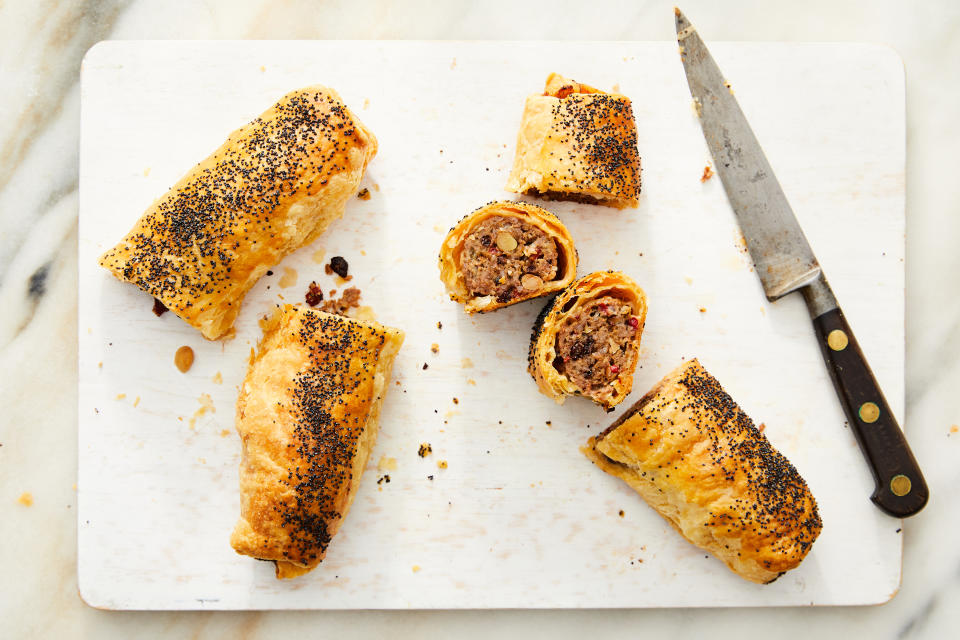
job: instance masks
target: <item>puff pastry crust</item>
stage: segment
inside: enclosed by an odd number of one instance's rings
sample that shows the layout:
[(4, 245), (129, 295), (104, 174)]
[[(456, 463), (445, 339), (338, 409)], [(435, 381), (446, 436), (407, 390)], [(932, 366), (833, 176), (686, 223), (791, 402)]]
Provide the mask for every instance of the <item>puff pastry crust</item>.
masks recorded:
[(240, 467), (241, 514), (229, 542), (238, 553), (275, 562), (277, 578), (292, 578), (307, 572), (320, 564), (349, 510), (377, 436), (381, 404), (388, 387), (393, 361), (405, 337), (401, 330), (287, 304), (263, 322), (264, 336), (251, 362), (237, 402), (236, 427), (242, 440), (243, 455)]
[[(621, 272), (607, 271), (591, 273), (574, 282), (544, 307), (534, 325), (528, 356), (528, 370), (535, 380), (541, 392), (562, 404), (568, 395), (584, 395), (608, 410), (620, 403), (630, 392), (639, 355), (639, 345), (647, 313), (646, 293), (631, 279)], [(587, 389), (582, 382), (578, 384), (573, 373), (576, 363), (571, 363), (571, 358), (576, 361), (585, 359), (592, 364), (589, 378), (600, 379), (604, 383)], [(563, 338), (571, 332), (578, 334), (572, 348), (565, 346)], [(600, 367), (609, 366), (617, 362), (617, 371), (601, 371)], [(607, 333), (607, 338), (594, 339)]]
[(552, 199), (574, 200), (619, 208), (636, 207), (641, 187), (641, 164), (637, 146), (637, 132), (630, 99), (622, 95), (610, 94), (553, 73), (548, 77), (543, 94), (534, 94), (527, 98), (518, 135), (514, 164), (506, 186), (508, 191)]
[[(575, 279), (578, 257), (572, 237), (567, 229), (555, 215), (538, 206), (521, 202), (493, 202), (479, 208), (459, 221), (449, 232), (442, 245), (439, 256), (440, 276), (451, 299), (464, 305), (464, 309), (469, 313), (490, 311), (525, 300), (550, 294), (563, 289)], [(479, 249), (509, 260), (505, 266), (485, 265), (485, 269), (495, 268), (498, 278), (505, 281), (500, 294), (471, 291), (464, 270), (468, 256), (467, 245), (474, 233), (489, 227), (493, 225), (483, 240), (488, 245)], [(551, 280), (538, 277), (508, 277), (504, 271), (517, 269), (515, 262), (522, 263), (521, 270), (535, 263), (542, 242), (549, 243), (556, 254), (556, 272)], [(534, 230), (541, 240), (526, 246), (513, 241), (504, 252), (498, 247), (497, 228), (507, 225), (515, 229), (520, 225)], [(534, 237), (534, 233), (527, 233), (527, 237)]]
[(753, 582), (768, 583), (799, 565), (820, 533), (822, 524), (814, 497), (795, 467), (771, 445), (750, 419), (695, 358), (670, 373), (607, 430), (588, 441), (582, 452), (604, 471), (625, 481), (690, 542), (716, 556), (738, 575)]
[(230, 134), (219, 148), (192, 169), (148, 208), (124, 239), (102, 255), (98, 262), (121, 280), (132, 283), (155, 298), (211, 340), (229, 334), (246, 293), (266, 271), (290, 253), (316, 239), (335, 220), (341, 216), (377, 149), (377, 140), (347, 107), (333, 89), (314, 85), (287, 94), (255, 120)]

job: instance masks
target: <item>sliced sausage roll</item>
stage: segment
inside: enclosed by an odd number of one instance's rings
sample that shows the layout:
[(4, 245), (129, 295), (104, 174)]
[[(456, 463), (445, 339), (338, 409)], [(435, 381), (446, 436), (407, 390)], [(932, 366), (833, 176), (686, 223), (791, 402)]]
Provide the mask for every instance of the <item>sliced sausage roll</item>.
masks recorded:
[(672, 371), (602, 434), (590, 439), (581, 451), (602, 470), (623, 480), (690, 542), (715, 555), (739, 576), (756, 583), (768, 583), (801, 563), (823, 528), (817, 504), (808, 486), (792, 464), (779, 453), (717, 381), (695, 358)]
[(609, 94), (553, 73), (547, 79), (545, 91), (527, 98), (518, 135), (514, 164), (506, 186), (506, 190), (550, 199), (571, 200), (620, 208), (637, 206), (641, 185), (641, 164), (637, 146), (637, 132), (630, 99), (623, 95)]
[(528, 357), (528, 369), (542, 392), (562, 404), (567, 395), (584, 395), (609, 411), (623, 400), (631, 391), (647, 309), (646, 296), (633, 280), (619, 272), (594, 272), (574, 282), (543, 309), (534, 326)]
[(439, 259), (441, 278), (452, 300), (462, 303), (468, 313), (489, 311), (525, 300), (546, 295), (561, 290), (574, 280), (577, 264), (577, 255), (570, 233), (558, 218), (541, 207), (521, 202), (493, 202), (469, 214), (450, 230), (441, 248)]

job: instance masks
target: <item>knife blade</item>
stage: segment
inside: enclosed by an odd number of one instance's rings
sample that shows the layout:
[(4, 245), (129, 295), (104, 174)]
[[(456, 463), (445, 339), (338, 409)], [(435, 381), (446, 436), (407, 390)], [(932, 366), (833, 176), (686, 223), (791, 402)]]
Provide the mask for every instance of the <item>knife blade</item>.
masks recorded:
[(766, 295), (771, 302), (798, 290), (804, 296), (824, 359), (847, 418), (877, 484), (870, 499), (883, 511), (898, 518), (913, 515), (925, 506), (930, 492), (907, 442), (834, 295), (762, 149), (722, 73), (696, 30), (679, 9), (675, 9), (675, 23), (681, 58), (697, 113), (718, 174), (740, 227)]

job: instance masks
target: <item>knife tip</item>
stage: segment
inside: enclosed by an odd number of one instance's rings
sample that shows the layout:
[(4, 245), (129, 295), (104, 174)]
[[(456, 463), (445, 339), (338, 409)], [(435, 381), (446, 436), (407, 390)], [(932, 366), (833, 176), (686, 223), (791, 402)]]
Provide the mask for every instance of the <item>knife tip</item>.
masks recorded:
[(691, 25), (679, 8), (675, 6), (674, 9), (676, 30), (678, 34), (684, 29)]

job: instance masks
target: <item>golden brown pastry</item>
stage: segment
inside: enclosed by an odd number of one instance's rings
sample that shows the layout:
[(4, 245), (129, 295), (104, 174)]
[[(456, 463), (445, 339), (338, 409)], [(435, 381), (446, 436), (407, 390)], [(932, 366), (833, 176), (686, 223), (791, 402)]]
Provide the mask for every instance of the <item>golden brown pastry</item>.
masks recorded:
[(544, 93), (531, 95), (527, 98), (518, 136), (514, 164), (506, 186), (508, 191), (553, 199), (572, 200), (620, 208), (637, 206), (641, 185), (641, 165), (638, 151), (636, 126), (629, 98), (616, 94), (609, 94), (553, 73), (547, 79)]
[(208, 339), (217, 339), (230, 331), (246, 293), (266, 271), (291, 252), (313, 241), (335, 220), (343, 214), (346, 201), (355, 193), (366, 167), (377, 151), (376, 137), (351, 113), (334, 90), (317, 85), (291, 92), (256, 119), (232, 133), (218, 149), (192, 169), (148, 208), (123, 240), (101, 256), (99, 263), (121, 280), (135, 284), (197, 329)]
[(575, 278), (578, 256), (568, 230), (556, 216), (538, 206), (520, 202), (493, 202), (482, 207), (460, 220), (449, 232), (442, 245), (439, 258), (441, 277), (452, 300), (462, 303), (468, 313), (489, 311), (525, 300), (550, 294), (566, 287)]
[(528, 370), (536, 381), (541, 392), (562, 404), (567, 395), (584, 395), (609, 411), (630, 393), (639, 354), (639, 346), (647, 311), (646, 296), (633, 280), (619, 272), (608, 271), (592, 273), (577, 280), (545, 306), (534, 325), (528, 357)]
[(800, 564), (823, 528), (816, 503), (808, 487), (793, 465), (768, 442), (767, 438), (695, 358), (672, 371), (602, 434), (588, 441), (582, 452), (603, 470), (625, 481), (692, 543), (714, 554), (738, 575), (753, 582), (768, 583)]
[(277, 578), (294, 578), (319, 565), (349, 510), (377, 436), (381, 403), (389, 385), (393, 361), (403, 341), (404, 332), (372, 322), (365, 322), (287, 304), (263, 322), (264, 336), (250, 365), (237, 402), (236, 427), (244, 445), (240, 473), (241, 515), (230, 539), (232, 547), (239, 553), (275, 562)]

